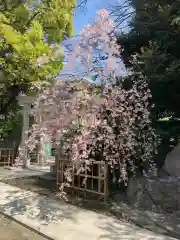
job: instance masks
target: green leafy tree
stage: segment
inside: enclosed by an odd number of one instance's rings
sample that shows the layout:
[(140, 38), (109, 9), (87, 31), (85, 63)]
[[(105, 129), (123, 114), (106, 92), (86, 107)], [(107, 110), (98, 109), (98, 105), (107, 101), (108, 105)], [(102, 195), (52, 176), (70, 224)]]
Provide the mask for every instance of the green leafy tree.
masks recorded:
[(134, 16), (130, 25), (131, 31), (127, 34), (119, 37), (120, 44), (123, 45), (124, 49), (123, 57), (127, 65), (132, 65), (130, 57), (133, 53), (139, 53), (139, 64), (133, 66), (136, 71), (140, 71), (148, 77), (149, 85), (152, 91), (154, 104), (155, 104), (155, 119), (164, 116), (172, 116), (176, 118), (180, 116), (179, 106), (180, 94), (180, 86), (179, 79), (180, 73), (179, 69), (180, 50), (178, 42), (180, 38), (180, 23), (179, 19), (180, 13), (180, 1), (174, 1), (168, 0), (164, 1), (158, 0), (153, 1), (151, 0), (140, 0), (142, 1), (129, 0), (129, 4), (133, 7), (134, 11), (132, 10)]
[[(161, 152), (165, 156), (169, 150), (169, 147), (173, 147), (178, 141), (180, 134), (179, 122), (176, 120), (180, 118), (180, 110), (179, 106), (180, 98), (180, 49), (179, 45), (180, 37), (180, 0), (171, 1), (173, 0), (142, 0), (138, 1), (134, 0), (128, 0), (123, 7), (131, 6), (130, 14), (129, 12), (126, 17), (132, 17), (129, 25), (130, 31), (126, 34), (119, 36), (118, 40), (120, 44), (124, 49), (122, 56), (127, 66), (132, 67), (135, 72), (140, 72), (145, 75), (152, 93), (152, 99), (154, 106), (152, 113), (153, 123), (157, 130), (161, 135), (162, 139)], [(171, 117), (172, 120), (166, 123), (162, 122), (159, 122), (159, 119), (164, 117)], [(137, 53), (137, 61), (132, 61), (131, 55)], [(119, 12), (119, 19), (125, 18), (121, 12)]]
[(65, 38), (73, 35), (73, 11), (75, 7), (75, 0), (23, 0), (2, 0), (0, 3), (0, 116), (1, 114), (0, 126), (1, 132), (5, 131), (1, 128), (8, 129), (5, 125), (6, 121), (9, 117), (13, 119), (13, 117), (17, 111), (17, 103), (16, 98), (20, 92), (24, 92), (26, 94), (33, 94), (30, 91), (33, 83), (43, 81), (51, 81), (58, 75), (63, 66), (63, 51), (59, 45)]

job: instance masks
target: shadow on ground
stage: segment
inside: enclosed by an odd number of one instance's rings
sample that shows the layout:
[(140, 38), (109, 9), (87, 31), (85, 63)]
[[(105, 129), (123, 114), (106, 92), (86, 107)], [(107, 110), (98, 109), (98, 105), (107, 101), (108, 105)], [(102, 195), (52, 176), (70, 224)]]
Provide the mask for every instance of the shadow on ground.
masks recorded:
[(137, 225), (138, 226), (143, 228), (154, 232), (155, 233), (162, 234), (179, 239), (180, 239), (180, 213), (169, 214), (161, 213), (156, 213), (152, 211), (146, 211), (144, 210), (131, 207), (124, 203), (113, 203), (110, 208), (110, 212), (119, 219), (125, 219)]
[[(167, 240), (174, 239), (167, 236), (158, 234), (139, 228), (136, 226), (128, 223), (124, 223), (120, 226), (119, 227), (118, 220), (114, 221), (115, 222), (107, 221), (105, 222), (103, 228), (106, 230), (105, 233), (100, 236), (100, 239), (103, 240), (111, 239), (112, 240), (116, 240), (120, 239), (127, 240), (133, 240), (137, 239), (146, 240)], [(98, 226), (101, 227), (102, 229), (102, 226)]]
[[(63, 221), (67, 219), (78, 226), (83, 223), (79, 217), (79, 212), (83, 212), (84, 210), (65, 203), (61, 200), (57, 201), (52, 201), (52, 199), (47, 197), (52, 193), (55, 197), (56, 187), (56, 181), (46, 180), (39, 177), (25, 177), (27, 178), (10, 179), (4, 182), (22, 189), (12, 190), (12, 187), (7, 185), (7, 190), (1, 188), (2, 198), (0, 193), (0, 211), (14, 217), (21, 215), (24, 215), (32, 221), (37, 221), (43, 226), (49, 225), (50, 223)], [(94, 225), (103, 232), (99, 238), (103, 240), (109, 239), (113, 240), (122, 239), (124, 240), (129, 239), (136, 239), (134, 236), (137, 235), (137, 239), (143, 239), (149, 240), (153, 239), (166, 240), (170, 239), (168, 236), (180, 239), (180, 214), (172, 215), (158, 214), (148, 211), (140, 211), (140, 210), (131, 208), (124, 203), (116, 204), (106, 205), (106, 214), (108, 211), (115, 215), (118, 220), (110, 218), (104, 215), (99, 214)], [(91, 203), (88, 203), (90, 210), (94, 209)], [(133, 223), (145, 229), (144, 230), (139, 228), (131, 223)], [(122, 220), (128, 220), (131, 224), (124, 221)], [(45, 196), (39, 196), (38, 194), (47, 195)], [(85, 219), (86, 222), (90, 221), (89, 219)], [(78, 206), (83, 207), (83, 203)], [(146, 229), (153, 231), (151, 232), (147, 231)], [(167, 235), (167, 236), (160, 235), (162, 234)], [(28, 190), (33, 192), (26, 191)]]
[[(84, 233), (85, 235), (88, 234), (90, 240), (90, 235), (92, 240), (96, 239), (105, 240), (133, 240), (137, 239), (146, 240), (170, 240), (171, 238), (145, 230), (134, 225), (134, 224), (108, 217), (104, 215), (81, 209), (67, 204), (62, 201), (55, 201), (47, 197), (36, 194), (28, 191), (24, 191), (17, 188), (7, 185), (6, 186), (0, 183), (0, 211), (15, 218), (21, 215), (23, 219), (27, 218), (34, 222), (38, 222), (42, 226), (46, 226), (53, 223), (58, 223), (58, 226), (61, 226), (61, 222), (70, 229), (74, 229), (74, 235), (78, 232)], [(85, 236), (84, 239), (88, 239)]]
[(62, 222), (64, 218), (68, 218), (73, 221), (76, 221), (75, 217), (74, 219), (74, 214), (75, 208), (73, 209), (69, 206), (68, 205), (64, 205), (63, 202), (59, 202), (58, 207), (57, 205), (52, 203), (47, 197), (43, 196), (39, 196), (30, 192), (24, 192), (13, 190), (8, 190), (10, 191), (6, 191), (6, 194), (5, 203), (0, 205), (0, 210), (4, 213), (5, 213), (14, 217), (18, 215), (23, 215), (25, 214), (29, 219), (39, 221), (42, 225), (47, 225), (58, 220), (62, 220)]

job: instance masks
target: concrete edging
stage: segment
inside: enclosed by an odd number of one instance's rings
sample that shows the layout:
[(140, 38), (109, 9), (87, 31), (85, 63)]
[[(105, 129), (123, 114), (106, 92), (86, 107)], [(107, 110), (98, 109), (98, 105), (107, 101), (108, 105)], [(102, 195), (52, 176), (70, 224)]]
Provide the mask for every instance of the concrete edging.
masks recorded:
[(55, 240), (55, 239), (43, 233), (37, 229), (26, 224), (21, 221), (16, 219), (16, 218), (13, 217), (8, 214), (5, 213), (0, 210), (0, 214), (1, 214), (5, 217), (11, 220), (12, 220), (22, 226), (30, 230), (31, 231), (32, 231), (37, 234), (49, 240)]

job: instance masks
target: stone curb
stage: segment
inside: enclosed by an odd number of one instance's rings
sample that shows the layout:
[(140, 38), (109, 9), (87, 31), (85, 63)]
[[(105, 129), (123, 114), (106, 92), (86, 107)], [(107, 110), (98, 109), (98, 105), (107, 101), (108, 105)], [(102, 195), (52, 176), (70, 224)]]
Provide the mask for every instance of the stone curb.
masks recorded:
[(26, 224), (19, 220), (18, 220), (10, 215), (5, 213), (0, 210), (0, 214), (1, 214), (5, 217), (11, 220), (12, 220), (22, 226), (26, 228), (27, 229), (28, 229), (33, 232), (47, 239), (48, 240), (55, 240), (55, 239), (45, 234), (34, 227), (34, 226), (32, 227)]
[[(118, 210), (118, 206), (116, 203), (116, 207), (114, 206), (110, 207), (109, 211), (113, 214), (116, 218), (121, 219), (123, 218), (139, 227), (149, 230), (156, 233), (165, 235), (173, 238), (180, 239), (180, 232), (174, 231), (165, 226), (168, 224), (164, 225), (163, 226), (163, 221), (162, 223), (158, 223), (156, 219), (156, 221), (152, 221), (146, 214), (141, 214), (143, 213), (138, 210), (132, 210), (131, 213), (129, 208), (128, 210), (126, 206), (126, 210), (121, 208), (121, 209)], [(137, 214), (138, 216), (139, 219), (137, 219)], [(133, 211), (137, 211), (135, 212), (133, 214)], [(140, 219), (141, 217), (141, 221)]]

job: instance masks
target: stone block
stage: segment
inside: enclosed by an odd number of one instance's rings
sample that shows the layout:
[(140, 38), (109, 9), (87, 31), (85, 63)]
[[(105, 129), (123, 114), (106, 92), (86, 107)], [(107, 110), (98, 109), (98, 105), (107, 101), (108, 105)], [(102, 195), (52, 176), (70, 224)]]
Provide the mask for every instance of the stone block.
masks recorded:
[(180, 142), (167, 156), (165, 160), (164, 165), (163, 167), (166, 172), (170, 175), (173, 176), (180, 177)]
[(144, 209), (148, 210), (152, 208), (152, 206), (156, 206), (167, 212), (172, 213), (178, 210), (180, 210), (180, 180), (177, 178), (166, 177), (168, 178), (162, 179), (158, 179), (160, 178), (154, 179), (148, 178), (134, 179), (130, 179), (127, 189), (127, 198), (130, 204), (132, 204)]

